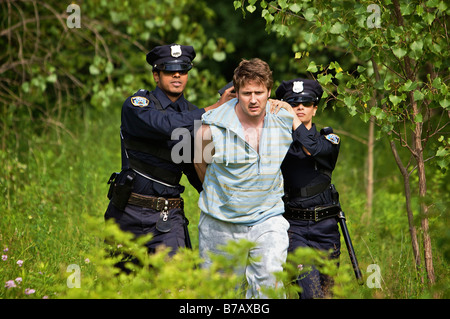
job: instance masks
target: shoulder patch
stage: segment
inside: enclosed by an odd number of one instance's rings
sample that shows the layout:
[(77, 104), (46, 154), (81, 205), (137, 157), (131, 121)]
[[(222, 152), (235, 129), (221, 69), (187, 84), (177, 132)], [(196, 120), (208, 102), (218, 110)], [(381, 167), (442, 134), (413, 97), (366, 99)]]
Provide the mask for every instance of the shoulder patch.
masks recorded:
[(331, 133), (333, 134), (330, 134), (324, 135), (327, 140), (334, 144), (339, 144), (340, 140), (339, 136), (335, 134)]
[(131, 101), (132, 105), (140, 107), (148, 106), (149, 104), (149, 100), (147, 98), (140, 96), (133, 96), (131, 99)]

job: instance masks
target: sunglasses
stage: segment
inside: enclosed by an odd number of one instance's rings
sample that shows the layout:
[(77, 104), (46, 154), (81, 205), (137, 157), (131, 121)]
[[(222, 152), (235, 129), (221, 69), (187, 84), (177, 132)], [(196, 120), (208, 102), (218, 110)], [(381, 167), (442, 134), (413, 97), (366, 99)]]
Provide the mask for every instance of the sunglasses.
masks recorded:
[(179, 75), (184, 75), (188, 74), (188, 71), (183, 70), (181, 71), (172, 71), (162, 70), (161, 72), (167, 75), (171, 75), (177, 73), (181, 74)]
[(305, 107), (310, 107), (314, 106), (314, 102), (289, 102), (289, 103), (292, 107), (296, 107), (300, 105), (301, 104)]

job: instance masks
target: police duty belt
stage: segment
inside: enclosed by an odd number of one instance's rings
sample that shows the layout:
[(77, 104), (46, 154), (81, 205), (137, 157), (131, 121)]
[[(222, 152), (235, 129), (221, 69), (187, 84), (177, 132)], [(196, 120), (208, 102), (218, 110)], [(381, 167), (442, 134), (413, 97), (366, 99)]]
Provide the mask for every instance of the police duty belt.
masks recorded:
[(340, 206), (338, 205), (323, 206), (319, 206), (312, 208), (304, 209), (300, 208), (296, 208), (290, 207), (286, 205), (285, 208), (285, 212), (283, 216), (287, 219), (298, 220), (313, 221), (317, 222), (329, 218), (334, 217), (338, 215), (340, 211)]
[(136, 193), (132, 193), (128, 201), (128, 204), (149, 208), (158, 211), (168, 210), (177, 208), (184, 209), (184, 203), (182, 198), (168, 198), (152, 196), (138, 194)]

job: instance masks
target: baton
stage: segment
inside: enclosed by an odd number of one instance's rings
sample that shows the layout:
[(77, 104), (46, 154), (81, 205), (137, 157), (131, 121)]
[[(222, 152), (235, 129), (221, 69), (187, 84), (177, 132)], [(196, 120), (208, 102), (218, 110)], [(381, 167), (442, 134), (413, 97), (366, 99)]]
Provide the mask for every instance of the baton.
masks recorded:
[[(354, 272), (357, 280), (360, 285), (363, 285), (364, 283), (361, 272), (359, 268), (358, 262), (356, 256), (352, 243), (348, 230), (346, 223), (346, 220), (344, 212), (340, 209), (338, 216), (338, 219), (341, 229), (347, 248)], [(340, 204), (339, 207), (340, 208)]]
[(189, 223), (188, 219), (185, 216), (185, 221), (183, 226), (184, 230), (185, 238), (185, 244), (188, 249), (192, 249), (192, 246), (188, 229), (188, 227), (187, 227)]

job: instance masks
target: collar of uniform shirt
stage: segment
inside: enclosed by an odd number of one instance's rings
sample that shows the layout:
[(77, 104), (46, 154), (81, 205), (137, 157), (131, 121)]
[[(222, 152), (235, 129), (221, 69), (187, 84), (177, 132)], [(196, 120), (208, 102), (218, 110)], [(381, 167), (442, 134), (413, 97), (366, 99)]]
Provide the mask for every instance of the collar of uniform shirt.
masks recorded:
[(181, 104), (180, 102), (184, 100), (184, 94), (181, 95), (179, 99), (175, 102), (172, 102), (166, 95), (159, 87), (155, 87), (154, 93), (155, 97), (159, 100), (163, 109), (165, 109), (170, 106), (175, 110), (178, 111), (182, 111)]
[(182, 111), (180, 105), (179, 106), (178, 101), (174, 102), (172, 102), (171, 105), (173, 109), (179, 112), (180, 112)]

